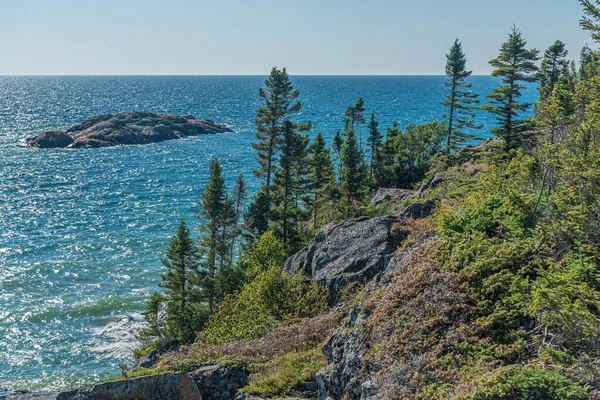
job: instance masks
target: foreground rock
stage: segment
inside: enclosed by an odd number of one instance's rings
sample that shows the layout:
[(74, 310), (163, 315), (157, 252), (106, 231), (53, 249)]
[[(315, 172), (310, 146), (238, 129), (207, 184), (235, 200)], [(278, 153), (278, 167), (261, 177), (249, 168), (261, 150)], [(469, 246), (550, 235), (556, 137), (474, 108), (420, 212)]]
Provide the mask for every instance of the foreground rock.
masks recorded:
[(123, 113), (101, 115), (87, 120), (69, 129), (65, 132), (59, 131), (49, 131), (32, 138), (25, 140), (30, 147), (49, 148), (95, 148), (122, 145), (134, 145), (154, 143), (191, 136), (221, 133), (233, 131), (224, 125), (208, 120), (197, 120), (191, 116), (182, 117), (172, 114), (158, 114), (140, 111)]
[(362, 218), (345, 221), (339, 224), (330, 224), (318, 233), (308, 246), (287, 260), (284, 268), (289, 274), (302, 273), (313, 281), (323, 284), (330, 288), (336, 300), (341, 294), (344, 287), (351, 282), (367, 282), (383, 271), (406, 233), (402, 231), (396, 231), (392, 229), (398, 218), (393, 216), (386, 216), (375, 218)]
[(207, 366), (197, 370), (190, 374), (197, 386), (201, 395), (204, 400), (229, 400), (234, 398), (239, 390), (248, 384), (248, 374), (240, 368), (228, 368), (220, 366)]
[(202, 400), (202, 397), (194, 381), (188, 373), (183, 372), (179, 373), (171, 373), (146, 376), (134, 379), (111, 382), (93, 385), (85, 385), (75, 390), (61, 393), (57, 396), (57, 400), (165, 400), (171, 399), (176, 400)]
[(108, 400), (229, 400), (234, 398), (239, 389), (247, 385), (248, 381), (248, 374), (241, 369), (218, 366), (207, 366), (190, 373), (183, 372), (158, 374), (131, 379), (83, 386), (77, 389), (61, 393), (52, 397), (8, 397), (12, 400)]

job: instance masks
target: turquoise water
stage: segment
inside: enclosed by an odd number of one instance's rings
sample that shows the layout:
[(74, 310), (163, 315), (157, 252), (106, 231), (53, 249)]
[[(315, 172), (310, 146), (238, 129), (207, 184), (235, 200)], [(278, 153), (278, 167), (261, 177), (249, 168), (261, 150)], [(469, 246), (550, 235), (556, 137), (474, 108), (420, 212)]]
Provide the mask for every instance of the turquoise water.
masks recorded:
[[(118, 365), (125, 359), (130, 359), (133, 342), (130, 324), (119, 319), (127, 315), (139, 315), (149, 294), (156, 289), (162, 267), (159, 260), (182, 214), (193, 224), (191, 209), (207, 179), (208, 162), (215, 155), (219, 155), (230, 186), (240, 171), (244, 172), (251, 187), (257, 187), (252, 173), (255, 163), (250, 144), (254, 138), (253, 124), (257, 90), (262, 84), (264, 77), (228, 77), (0, 77), (0, 386), (15, 389), (60, 389), (118, 374)], [(444, 111), (439, 104), (443, 99), (443, 77), (292, 77), (305, 105), (301, 118), (313, 120), (314, 132), (320, 129), (329, 140), (340, 126), (345, 108), (363, 96), (368, 114), (375, 112), (383, 129), (396, 119), (402, 124), (440, 119)], [(198, 137), (144, 146), (72, 151), (26, 149), (19, 142), (44, 130), (63, 129), (97, 114), (141, 110), (187, 114), (228, 124), (236, 133)], [(497, 81), (490, 77), (473, 77), (475, 92), (489, 93)], [(479, 121), (488, 129), (495, 123), (489, 115), (481, 114)], [(536, 90), (531, 86), (524, 94), (528, 101), (535, 100)]]

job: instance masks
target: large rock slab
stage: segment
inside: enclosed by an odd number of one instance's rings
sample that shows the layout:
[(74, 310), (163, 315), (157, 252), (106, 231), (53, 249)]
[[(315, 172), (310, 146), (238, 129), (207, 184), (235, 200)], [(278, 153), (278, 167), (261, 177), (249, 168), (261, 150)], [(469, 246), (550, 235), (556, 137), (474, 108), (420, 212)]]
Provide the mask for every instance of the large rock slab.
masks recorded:
[(19, 392), (15, 392), (5, 395), (0, 394), (0, 399), (3, 400), (56, 400), (57, 393), (47, 392), (31, 392), (21, 391)]
[(240, 368), (229, 368), (221, 366), (207, 366), (199, 369), (190, 374), (197, 386), (201, 395), (204, 400), (229, 400), (234, 399), (239, 390), (248, 384), (248, 374)]
[(61, 393), (57, 396), (57, 400), (204, 400), (198, 389), (195, 382), (188, 373), (182, 372), (180, 373), (170, 373), (147, 376), (132, 379), (92, 385), (85, 385), (75, 390)]
[(346, 285), (351, 282), (368, 282), (385, 269), (398, 246), (405, 236), (406, 232), (392, 230), (393, 225), (398, 221), (398, 217), (390, 216), (373, 218), (362, 218), (345, 221), (339, 224), (330, 224), (318, 233), (308, 246), (287, 260), (284, 268), (287, 273), (291, 274), (302, 273), (313, 281), (318, 282), (328, 287), (332, 292), (333, 300), (337, 299)]
[(94, 117), (72, 127), (65, 132), (59, 131), (49, 131), (32, 138), (25, 140), (29, 146), (43, 148), (93, 148), (123, 145), (133, 145), (154, 143), (191, 136), (229, 132), (233, 131), (224, 125), (208, 120), (197, 120), (191, 116), (182, 117), (172, 114), (159, 114), (139, 111), (114, 114), (107, 114)]

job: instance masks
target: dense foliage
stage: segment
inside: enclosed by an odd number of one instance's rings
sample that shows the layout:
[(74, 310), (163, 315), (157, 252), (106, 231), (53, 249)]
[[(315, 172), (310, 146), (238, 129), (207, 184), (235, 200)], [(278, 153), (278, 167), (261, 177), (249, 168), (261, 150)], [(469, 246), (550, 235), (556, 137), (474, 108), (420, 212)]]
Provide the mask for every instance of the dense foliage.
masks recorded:
[[(183, 220), (167, 251), (161, 293), (152, 295), (144, 315), (149, 327), (140, 337), (154, 349), (193, 342), (192, 362), (235, 363), (252, 373), (244, 393), (268, 396), (287, 395), (300, 381), (312, 379), (325, 362), (318, 348), (350, 306), (359, 305), (366, 321), (359, 334), (368, 348), (360, 373), (377, 377), (384, 398), (415, 399), (584, 399), (600, 394), (600, 69), (599, 55), (587, 47), (582, 50), (579, 67), (567, 61), (564, 43), (557, 41), (547, 50), (538, 71), (538, 51), (527, 49), (522, 33), (514, 28), (492, 64), (503, 81), (482, 108), (497, 116), (496, 140), (452, 153), (452, 149), (466, 144), (476, 126), (472, 116), (476, 98), (466, 80), (470, 77), (460, 42), (456, 41), (447, 56), (447, 114), (442, 121), (388, 127), (384, 139), (374, 113), (368, 120), (369, 134), (364, 147), (355, 127), (367, 123), (363, 98), (347, 108), (330, 148), (320, 132), (311, 141), (303, 131), (311, 126), (293, 121), (301, 105), (285, 71), (274, 69), (259, 94), (261, 106), (257, 111), (257, 149), (263, 183), (250, 203), (246, 206), (247, 190), (241, 175), (229, 197), (217, 159), (212, 163), (210, 180), (200, 199), (200, 252)], [(389, 285), (379, 290), (365, 290), (333, 311), (327, 306), (328, 290), (299, 276), (290, 276), (283, 271), (283, 263), (327, 223), (377, 212), (366, 201), (380, 187), (412, 188), (441, 169), (445, 175), (442, 183), (424, 194), (439, 201), (432, 219), (398, 222), (410, 234), (399, 251), (403, 259)], [(581, 0), (586, 16), (580, 23), (600, 42), (600, 1)], [(522, 116), (529, 105), (518, 103), (523, 82), (538, 81), (540, 95), (532, 120)]]

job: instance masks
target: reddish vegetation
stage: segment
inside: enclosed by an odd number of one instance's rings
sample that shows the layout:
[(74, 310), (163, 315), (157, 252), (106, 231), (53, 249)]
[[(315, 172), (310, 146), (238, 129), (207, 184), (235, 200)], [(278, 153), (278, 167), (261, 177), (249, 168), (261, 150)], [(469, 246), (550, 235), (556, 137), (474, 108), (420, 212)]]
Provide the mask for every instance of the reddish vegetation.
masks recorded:
[(218, 358), (234, 360), (243, 363), (264, 363), (284, 354), (297, 350), (303, 350), (313, 348), (321, 344), (324, 340), (340, 323), (345, 314), (339, 311), (334, 311), (312, 318), (299, 319), (295, 324), (280, 327), (269, 333), (263, 338), (259, 340), (244, 340), (218, 345), (197, 345), (193, 348), (189, 348), (177, 354), (172, 353), (165, 356), (172, 359), (191, 358), (197, 358), (201, 361), (212, 361)]
[[(380, 344), (372, 359), (375, 368), (381, 370), (384, 389), (392, 398), (412, 398), (423, 378), (433, 370), (429, 367), (441, 356), (450, 351), (448, 346), (460, 333), (460, 327), (469, 314), (468, 296), (461, 291), (457, 274), (440, 268), (436, 260), (436, 240), (432, 239), (413, 248), (403, 250), (405, 254), (394, 277), (394, 282), (382, 292), (370, 299), (366, 306), (373, 311), (368, 323), (374, 343)], [(452, 378), (436, 376), (437, 379)]]

